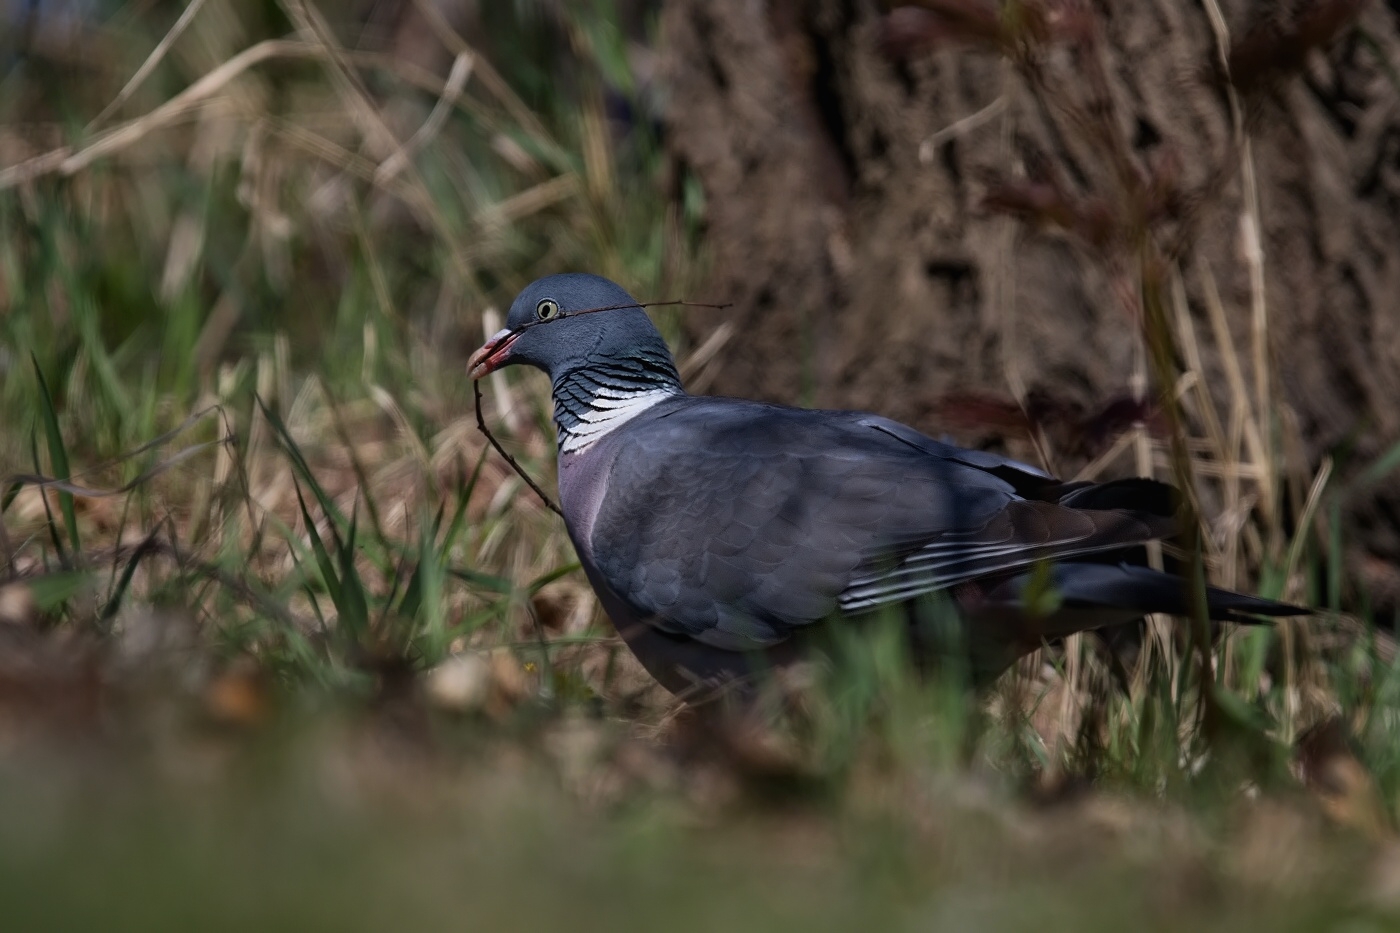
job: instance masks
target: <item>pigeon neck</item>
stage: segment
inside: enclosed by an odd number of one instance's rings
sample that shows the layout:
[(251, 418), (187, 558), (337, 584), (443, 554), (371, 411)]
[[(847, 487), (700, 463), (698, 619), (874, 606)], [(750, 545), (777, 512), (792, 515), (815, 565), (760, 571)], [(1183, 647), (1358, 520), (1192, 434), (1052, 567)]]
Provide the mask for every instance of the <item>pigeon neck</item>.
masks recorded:
[(590, 362), (563, 375), (553, 384), (554, 415), (561, 453), (579, 453), (607, 434), (664, 400), (685, 392), (669, 354), (638, 352), (631, 356)]

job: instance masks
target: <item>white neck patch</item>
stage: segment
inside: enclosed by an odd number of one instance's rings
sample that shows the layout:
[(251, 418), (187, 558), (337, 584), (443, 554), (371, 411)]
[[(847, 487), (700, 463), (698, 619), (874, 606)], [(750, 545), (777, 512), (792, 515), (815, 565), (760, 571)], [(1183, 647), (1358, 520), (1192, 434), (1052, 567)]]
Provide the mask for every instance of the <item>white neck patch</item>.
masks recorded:
[(607, 434), (638, 416), (660, 402), (681, 393), (681, 389), (671, 386), (664, 386), (629, 394), (624, 396), (595, 395), (589, 408), (581, 417), (580, 421), (568, 428), (559, 428), (559, 446), (561, 453), (579, 453)]

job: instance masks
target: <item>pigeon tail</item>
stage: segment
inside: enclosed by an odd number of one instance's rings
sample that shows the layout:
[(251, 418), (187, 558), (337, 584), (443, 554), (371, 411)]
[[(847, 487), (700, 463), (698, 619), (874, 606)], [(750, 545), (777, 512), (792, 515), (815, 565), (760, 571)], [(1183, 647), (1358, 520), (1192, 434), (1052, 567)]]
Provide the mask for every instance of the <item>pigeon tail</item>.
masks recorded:
[[(1057, 637), (1107, 624), (1101, 620), (1127, 622), (1148, 614), (1192, 615), (1187, 579), (1149, 568), (1128, 564), (1068, 563), (1050, 567), (1046, 594), (1053, 593), (1057, 631), (1040, 631), (1041, 636)], [(1207, 585), (1205, 602), (1210, 620), (1251, 624), (1260, 620), (1256, 617), (1283, 617), (1310, 614), (1312, 610)], [(1031, 613), (1026, 603), (1036, 575), (1028, 571), (1003, 581), (983, 593), (981, 604)]]

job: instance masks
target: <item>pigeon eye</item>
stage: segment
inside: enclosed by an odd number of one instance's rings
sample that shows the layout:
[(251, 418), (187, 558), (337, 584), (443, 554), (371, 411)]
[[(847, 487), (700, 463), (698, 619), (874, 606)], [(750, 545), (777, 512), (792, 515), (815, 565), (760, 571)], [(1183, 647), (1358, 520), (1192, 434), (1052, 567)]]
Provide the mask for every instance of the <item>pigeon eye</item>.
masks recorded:
[(536, 313), (539, 320), (546, 321), (553, 319), (558, 315), (560, 310), (558, 302), (553, 299), (545, 298), (537, 302)]

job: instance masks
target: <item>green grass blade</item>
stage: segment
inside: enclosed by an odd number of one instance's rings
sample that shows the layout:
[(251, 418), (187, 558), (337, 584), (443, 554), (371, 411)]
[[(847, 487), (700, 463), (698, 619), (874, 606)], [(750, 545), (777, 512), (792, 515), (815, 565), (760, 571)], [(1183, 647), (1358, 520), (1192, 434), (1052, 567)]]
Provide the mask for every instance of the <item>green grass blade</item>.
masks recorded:
[(436, 558), (437, 548), (433, 545), (442, 519), (443, 511), (441, 507), (430, 526), (420, 528), (420, 538), (417, 565), (401, 600), (399, 606), (399, 614), (411, 619), (416, 618), (421, 608), (423, 597), (423, 565), (430, 550)]
[[(445, 634), (448, 641), (454, 638), (474, 633), (490, 622), (503, 618), (508, 607), (508, 601), (500, 600), (482, 610), (465, 617), (458, 623), (450, 628)], [(533, 648), (538, 642), (532, 641), (528, 645)]]
[(335, 566), (308, 510), (299, 482), (294, 477), (294, 487), (316, 561), (324, 586), (339, 614), (343, 604), (340, 581), (335, 572)]
[(333, 530), (347, 525), (347, 519), (317, 480), (302, 452), (279, 415), (264, 403), (260, 397), (256, 397), (257, 404), (291, 462), (297, 477), (309, 487), (314, 497), (331, 524)]
[(27, 584), (35, 605), (41, 612), (51, 612), (61, 607), (85, 585), (90, 577), (89, 573), (82, 571), (63, 571), (32, 578)]
[(23, 485), (22, 483), (16, 482), (9, 485), (0, 496), (0, 516), (7, 512), (17, 497)]
[(581, 564), (577, 562), (572, 562), (561, 566), (538, 577), (528, 585), (527, 592), (532, 596), (544, 587), (581, 568)]
[(500, 595), (510, 595), (514, 590), (514, 584), (509, 579), (484, 573), (466, 568), (452, 567), (445, 570), (448, 575), (472, 585)]
[(1342, 517), (1340, 496), (1333, 496), (1329, 508), (1329, 541), (1327, 559), (1327, 582), (1326, 605), (1333, 611), (1340, 610), (1343, 569)]
[(358, 512), (358, 507), (352, 511), (348, 533), (344, 541), (338, 543), (338, 554), (340, 569), (340, 583), (341, 601), (337, 606), (340, 617), (340, 623), (357, 642), (365, 635), (369, 628), (369, 611), (365, 588), (355, 564)]
[(457, 503), (447, 529), (440, 546), (441, 553), (445, 556), (449, 554), (466, 525), (466, 508), (480, 468), (478, 464), (478, 472), (474, 474), (469, 484), (464, 487), (459, 487), (457, 494)]
[(1360, 485), (1367, 486), (1378, 482), (1395, 470), (1400, 467), (1400, 441), (1392, 446), (1364, 471), (1360, 479)]
[[(68, 457), (59, 428), (57, 417), (49, 387), (36, 355), (31, 354), (31, 359), (38, 382), (40, 392), (39, 407), (48, 446), (53, 474), (58, 479), (67, 480), (71, 478)], [(61, 490), (58, 494), (60, 507), (68, 532), (74, 554), (81, 553), (81, 539), (76, 517), (73, 495)]]
[[(46, 527), (59, 559), (61, 565), (68, 565), (67, 557), (62, 543), (62, 539), (52, 512), (47, 494), (41, 489), (41, 501), (44, 508), (46, 519)], [(31, 430), (30, 437), (30, 455), (36, 474), (42, 474), (42, 469), (39, 459), (36, 433)]]
[(320, 632), (324, 635), (329, 636), (330, 630), (320, 606), (317, 600), (317, 595), (313, 587), (309, 583), (302, 586), (302, 591), (307, 597), (312, 609), (313, 613), (316, 617)]
[(418, 583), (419, 609), (415, 615), (421, 618), (421, 630), (425, 636), (426, 646), (430, 658), (436, 660), (447, 648), (446, 627), (442, 596), (444, 576), (442, 554), (438, 549), (435, 532), (442, 517), (440, 512), (437, 521), (430, 528), (426, 522), (420, 526), (419, 562), (414, 579)]
[(123, 569), (120, 580), (111, 592), (99, 617), (100, 621), (105, 622), (109, 620), (116, 614), (142, 559), (156, 550), (154, 545), (159, 531), (152, 531), (137, 547)]
[[(357, 447), (344, 420), (338, 404), (331, 399), (330, 409), (336, 432), (348, 456), (354, 474), (361, 489), (366, 490), (372, 489), (372, 484), (357, 451)], [(373, 496), (366, 495), (364, 501), (374, 538), (380, 545), (388, 542)]]

